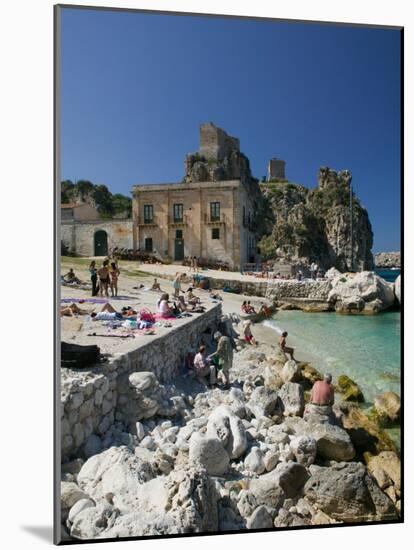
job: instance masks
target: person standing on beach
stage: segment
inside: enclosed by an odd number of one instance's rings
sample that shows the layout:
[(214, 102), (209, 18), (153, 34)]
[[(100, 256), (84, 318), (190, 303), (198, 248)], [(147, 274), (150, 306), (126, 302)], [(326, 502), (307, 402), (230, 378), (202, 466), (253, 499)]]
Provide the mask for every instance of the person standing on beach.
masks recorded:
[(181, 287), (181, 279), (182, 275), (178, 272), (176, 272), (176, 275), (174, 281), (173, 280), (174, 297), (178, 298), (180, 293)]
[(196, 256), (194, 256), (193, 259), (193, 263), (194, 271), (197, 272), (199, 271), (198, 265), (198, 261)]
[(232, 367), (233, 357), (233, 350), (230, 339), (226, 336), (222, 336), (221, 332), (217, 331), (214, 335), (214, 339), (216, 340), (217, 344), (217, 350), (207, 358), (212, 359), (217, 357), (222, 376), (224, 380), (225, 388), (228, 388), (230, 384), (230, 378), (229, 374)]
[(90, 263), (89, 270), (91, 276), (92, 290), (92, 297), (96, 296), (98, 292), (97, 278), (97, 274), (96, 263), (94, 260)]
[(103, 296), (103, 292), (105, 292), (106, 297), (109, 297), (108, 288), (109, 283), (109, 279), (108, 260), (104, 260), (102, 267), (98, 270), (97, 274), (99, 278), (99, 292), (101, 297)]
[(118, 279), (120, 274), (120, 270), (115, 262), (111, 262), (110, 280), (111, 292), (113, 297), (117, 297), (118, 295)]
[(332, 406), (334, 403), (334, 388), (332, 384), (332, 375), (328, 373), (324, 375), (324, 379), (315, 382), (312, 388), (311, 393), (310, 403), (313, 405), (322, 406)]
[(291, 360), (295, 361), (296, 363), (296, 359), (294, 357), (294, 348), (293, 348), (286, 346), (286, 339), (288, 335), (288, 332), (284, 331), (286, 332), (283, 332), (279, 339), (279, 347), (282, 352), (285, 356), (287, 359), (287, 355), (290, 355)]

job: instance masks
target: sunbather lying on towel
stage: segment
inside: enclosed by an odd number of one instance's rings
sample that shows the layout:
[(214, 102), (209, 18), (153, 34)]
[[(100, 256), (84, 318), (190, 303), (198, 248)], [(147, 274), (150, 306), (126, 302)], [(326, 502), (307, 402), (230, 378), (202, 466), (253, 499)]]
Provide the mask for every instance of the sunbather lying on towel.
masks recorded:
[(80, 308), (74, 303), (70, 304), (72, 305), (66, 306), (61, 306), (60, 313), (61, 316), (68, 316), (83, 315), (88, 313), (87, 311)]
[(93, 321), (103, 321), (118, 320), (129, 319), (133, 318), (136, 314), (131, 314), (131, 311), (121, 313), (117, 312), (113, 307), (108, 301), (102, 308), (100, 312), (95, 312), (91, 313), (91, 317)]

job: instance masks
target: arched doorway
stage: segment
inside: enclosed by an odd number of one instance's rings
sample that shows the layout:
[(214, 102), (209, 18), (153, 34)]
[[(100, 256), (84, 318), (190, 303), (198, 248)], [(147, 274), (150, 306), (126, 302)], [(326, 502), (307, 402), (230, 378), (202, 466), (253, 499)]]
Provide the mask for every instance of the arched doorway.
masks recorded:
[(102, 230), (98, 230), (94, 235), (94, 255), (97, 256), (107, 256), (108, 254), (108, 237), (106, 231)]

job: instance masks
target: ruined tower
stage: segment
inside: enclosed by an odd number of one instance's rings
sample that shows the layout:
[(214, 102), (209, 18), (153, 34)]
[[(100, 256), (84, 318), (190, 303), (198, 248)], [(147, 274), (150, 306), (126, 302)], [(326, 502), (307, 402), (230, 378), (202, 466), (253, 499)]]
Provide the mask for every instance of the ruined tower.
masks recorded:
[(267, 181), (271, 181), (273, 179), (286, 179), (285, 172), (285, 161), (277, 158), (273, 158), (269, 160), (268, 166), (268, 170)]

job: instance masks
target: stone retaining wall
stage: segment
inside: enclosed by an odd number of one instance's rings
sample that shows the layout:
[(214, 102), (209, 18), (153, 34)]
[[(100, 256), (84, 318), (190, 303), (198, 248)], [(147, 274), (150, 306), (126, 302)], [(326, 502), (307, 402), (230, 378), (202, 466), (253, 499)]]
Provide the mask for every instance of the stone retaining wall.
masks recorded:
[[(197, 350), (204, 333), (208, 330), (212, 332), (216, 329), (221, 315), (221, 304), (217, 304), (205, 313), (180, 326), (174, 327), (167, 333), (158, 337), (149, 337), (148, 342), (127, 353), (121, 353), (114, 357), (107, 363), (98, 366), (88, 371), (72, 371), (62, 368), (61, 399), (61, 455), (63, 461), (79, 454), (82, 446), (91, 434), (103, 435), (117, 419), (128, 421), (124, 416), (124, 405), (117, 401), (122, 392), (122, 382), (126, 374), (143, 371), (153, 372), (161, 384), (172, 382), (183, 366), (186, 354)], [(211, 337), (205, 334), (204, 339)]]

